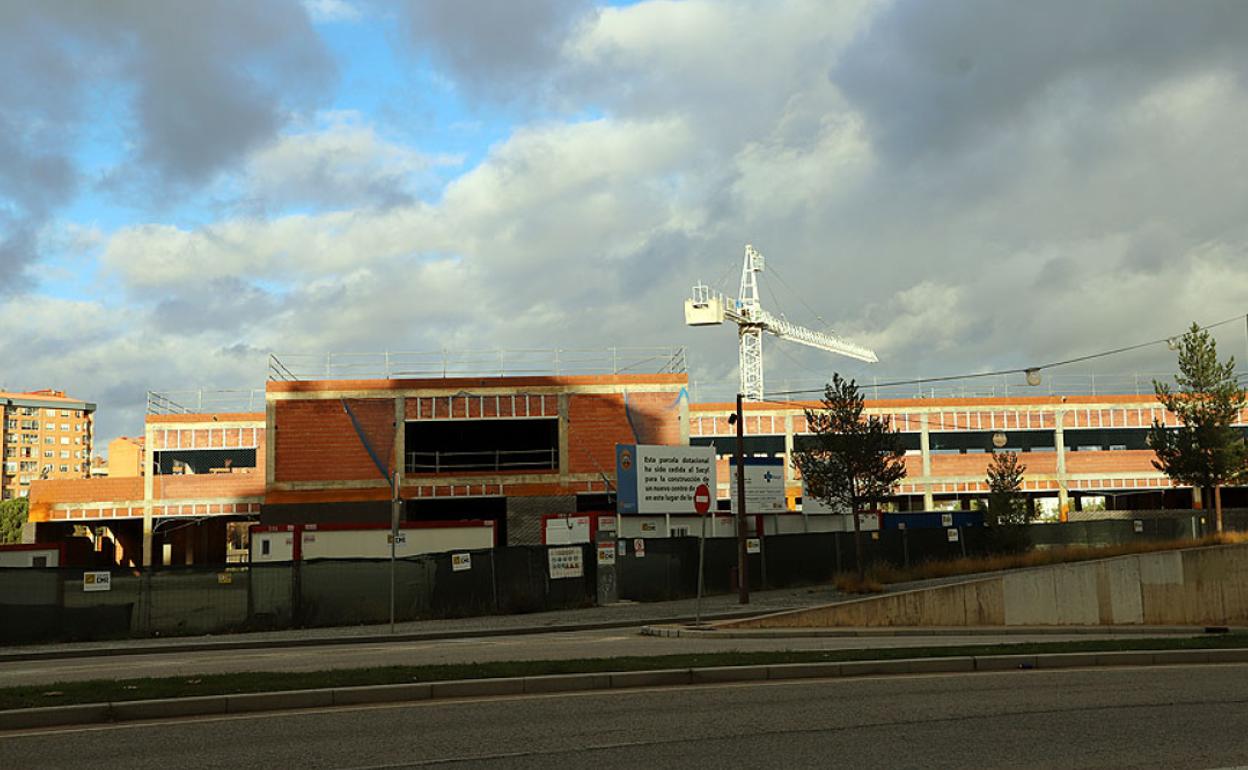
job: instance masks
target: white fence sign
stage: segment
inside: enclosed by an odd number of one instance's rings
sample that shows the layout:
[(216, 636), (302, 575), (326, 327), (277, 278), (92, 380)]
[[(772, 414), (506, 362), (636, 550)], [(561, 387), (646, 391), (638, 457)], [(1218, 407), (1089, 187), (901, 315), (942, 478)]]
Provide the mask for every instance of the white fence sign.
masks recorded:
[(107, 591), (111, 590), (111, 573), (106, 571), (100, 571), (96, 572), (84, 572), (83, 579), (83, 588), (84, 592), (99, 591)]
[(578, 547), (549, 548), (548, 556), (549, 575), (551, 579), (583, 577), (582, 549)]
[(471, 553), (452, 553), (452, 571), (466, 571), (471, 569)]

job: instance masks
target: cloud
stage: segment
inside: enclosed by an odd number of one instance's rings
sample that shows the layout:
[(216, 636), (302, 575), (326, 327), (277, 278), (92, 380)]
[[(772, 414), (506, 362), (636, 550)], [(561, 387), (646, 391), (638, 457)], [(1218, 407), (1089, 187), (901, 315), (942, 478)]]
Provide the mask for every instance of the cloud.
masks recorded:
[[(293, 0), (267, 3), (199, 3), (195, 2), (74, 4), (5, 3), (0, 10), (0, 212), (0, 296), (30, 287), (26, 271), (41, 258), (38, 233), (91, 182), (102, 183), (110, 195), (157, 208), (192, 191), (273, 138), (292, 114), (318, 103), (335, 70), (322, 41), (313, 33), (303, 8)], [(91, 180), (83, 166), (106, 167), (101, 179)]]
[[(0, 303), (0, 321), (20, 330), (0, 359), (29, 361), (32, 384), (99, 387), (120, 405), (140, 403), (126, 388), (259, 385), (265, 351), (343, 351), (687, 345), (699, 399), (735, 393), (736, 336), (731, 328), (684, 328), (680, 304), (698, 279), (734, 294), (746, 241), (767, 255), (762, 301), (772, 311), (877, 348), (883, 362), (871, 367), (773, 339), (764, 344), (770, 388), (817, 384), (836, 370), (866, 381), (1026, 367), (1156, 338), (1242, 313), (1248, 249), (1248, 160), (1240, 136), (1248, 118), (1235, 5), (1212, 5), (1179, 19), (1169, 8), (1111, 3), (1018, 10), (1016, 19), (976, 1), (945, 5), (799, 2), (651, 2), (586, 11), (574, 5), (525, 7), (514, 39), (474, 57), (496, 32), (472, 27), (449, 5), (429, 4), (417, 41), (459, 87), (483, 98), (518, 99), (516, 123), (470, 167), (430, 167), (437, 159), (370, 126), (369, 117), (293, 119), (240, 150), (229, 182), (256, 201), (209, 222), (141, 220), (102, 235), (101, 280), (122, 287), (124, 302), (62, 307), (42, 298), (26, 315), (16, 302)], [(1164, 371), (1174, 364), (1165, 347), (1076, 367), (1076, 371)], [(1240, 350), (1243, 328), (1222, 327), (1224, 345)], [(64, 334), (42, 327), (57, 311), (69, 314)], [(540, 100), (540, 121), (522, 117)], [(96, 377), (96, 365), (126, 369)]]
[(1090, 4), (1075, 0), (1007, 6), (987, 0), (967, 0), (952, 4), (900, 0), (889, 5), (859, 37), (830, 71), (832, 78), (852, 102), (868, 115), (881, 148), (901, 158), (968, 149), (972, 144), (1036, 118), (1043, 110), (1079, 109), (1085, 104), (1107, 114), (1170, 78), (1183, 78), (1207, 69), (1229, 67), (1242, 73), (1248, 58), (1242, 43), (1248, 33), (1248, 6), (1232, 1), (1205, 3), (1198, 11), (1163, 0), (1142, 2), (1115, 0)]
[(451, 0), (408, 0), (405, 21), (410, 41), (419, 55), (429, 55), (444, 66), (469, 92), (494, 98), (513, 99), (543, 79), (556, 64), (563, 44), (582, 22), (593, 15), (593, 8), (587, 0), (531, 0), (524, 2), (509, 0), (484, 0), (468, 3)]
[(355, 114), (331, 116), (328, 124), (309, 131), (284, 135), (248, 157), (243, 174), (244, 194), (251, 203), (267, 207), (308, 206), (324, 209), (339, 209), (357, 207), (389, 207), (411, 203), (422, 193), (432, 189), (437, 181), (435, 167), (458, 164), (458, 159), (446, 156), (429, 156), (407, 146), (387, 141)]
[(360, 20), (363, 14), (360, 8), (355, 4), (346, 0), (303, 0), (303, 5), (311, 19), (316, 23), (321, 24), (344, 22), (354, 22)]

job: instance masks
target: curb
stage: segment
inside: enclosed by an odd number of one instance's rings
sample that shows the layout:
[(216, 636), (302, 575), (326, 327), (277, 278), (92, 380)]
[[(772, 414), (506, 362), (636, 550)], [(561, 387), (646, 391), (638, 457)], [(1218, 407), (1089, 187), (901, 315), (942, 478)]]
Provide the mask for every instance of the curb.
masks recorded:
[[(512, 628), (491, 628), (362, 635), (356, 636), (322, 636), (285, 639), (227, 639), (181, 643), (171, 638), (165, 643), (26, 652), (0, 652), (0, 663), (87, 658), (126, 655), (142, 655), (192, 652), (295, 648), (300, 647), (430, 641), (453, 639), (482, 638), (615, 629), (666, 624), (694, 623), (695, 617), (687, 616), (597, 622), (548, 626), (524, 626)], [(756, 616), (758, 611), (739, 611), (703, 616), (703, 621), (728, 620)]]
[(692, 627), (671, 622), (643, 626), (640, 633), (646, 636), (674, 638), (725, 639), (846, 638), (976, 636), (984, 635), (999, 636), (1087, 635), (1128, 636), (1171, 634), (1203, 635), (1207, 633), (1244, 633), (1248, 629), (1240, 627), (1217, 627), (1216, 631), (1208, 626), (1035, 626), (989, 627), (978, 626), (921, 628), (917, 627), (864, 627), (741, 629), (709, 627)]
[(935, 673), (957, 673), (1122, 666), (1248, 663), (1248, 648), (1232, 649), (1139, 651), (946, 657), (653, 670), (392, 684), (60, 706), (0, 711), (0, 731), (196, 716), (203, 716), (369, 704), (401, 703), (434, 700), (602, 690), (619, 690), (700, 684)]

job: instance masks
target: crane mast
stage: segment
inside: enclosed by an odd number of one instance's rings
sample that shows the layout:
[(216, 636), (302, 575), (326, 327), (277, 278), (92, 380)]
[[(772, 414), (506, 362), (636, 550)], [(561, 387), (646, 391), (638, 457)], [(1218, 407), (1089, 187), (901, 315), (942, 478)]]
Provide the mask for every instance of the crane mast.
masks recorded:
[(692, 295), (685, 303), (686, 324), (695, 326), (717, 325), (730, 320), (738, 325), (740, 392), (748, 401), (762, 401), (764, 391), (764, 374), (762, 340), (763, 332), (788, 340), (866, 362), (878, 362), (875, 352), (829, 333), (814, 331), (773, 315), (762, 308), (758, 292), (758, 274), (764, 271), (764, 257), (750, 245), (746, 245), (738, 297), (734, 300), (700, 283), (693, 287)]

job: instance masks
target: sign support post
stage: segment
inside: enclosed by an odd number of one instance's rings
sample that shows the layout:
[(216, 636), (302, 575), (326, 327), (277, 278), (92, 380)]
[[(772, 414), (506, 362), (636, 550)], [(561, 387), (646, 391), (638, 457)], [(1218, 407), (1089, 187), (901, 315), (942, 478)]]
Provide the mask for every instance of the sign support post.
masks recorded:
[(737, 489), (738, 501), (737, 511), (738, 571), (739, 604), (749, 604), (748, 563), (745, 524), (746, 526), (746, 482), (744, 460), (744, 439), (743, 396), (738, 392), (736, 400), (736, 410), (734, 415), (736, 428)]
[(701, 529), (699, 543), (699, 552), (697, 586), (697, 598), (695, 606), (695, 625), (701, 626), (701, 607), (704, 590), (704, 574), (706, 527), (706, 519), (710, 512), (712, 500), (712, 493), (708, 485), (704, 484), (695, 489), (694, 502), (695, 511), (699, 514), (701, 521)]

